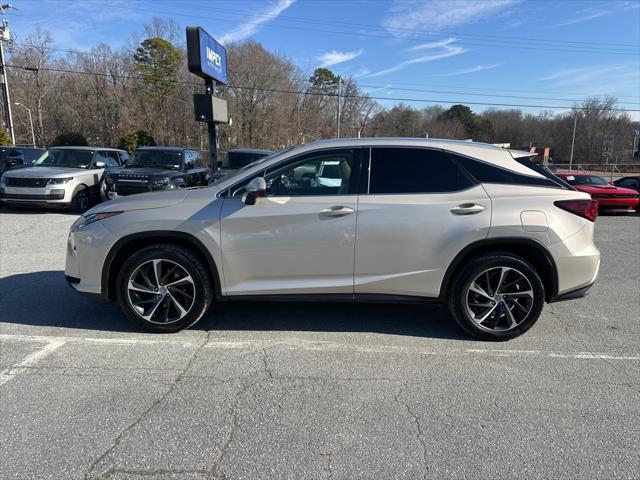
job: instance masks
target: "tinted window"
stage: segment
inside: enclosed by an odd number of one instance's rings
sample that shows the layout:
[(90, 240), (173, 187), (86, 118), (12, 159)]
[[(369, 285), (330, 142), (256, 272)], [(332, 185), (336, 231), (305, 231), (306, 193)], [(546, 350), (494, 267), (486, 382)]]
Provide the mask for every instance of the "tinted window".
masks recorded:
[(626, 187), (637, 187), (640, 185), (640, 181), (637, 180), (632, 178), (627, 178), (614, 183), (621, 186)]
[(405, 148), (373, 148), (371, 154), (370, 186), (369, 193), (374, 194), (387, 194), (430, 193), (459, 191), (470, 187), (474, 183), (442, 152), (437, 150)]
[(174, 151), (152, 150), (136, 150), (130, 159), (127, 163), (125, 168), (154, 168), (180, 170), (182, 166), (182, 153)]
[(535, 177), (517, 173), (500, 167), (467, 157), (451, 153), (449, 153), (457, 162), (479, 182), (484, 183), (513, 184), (542, 186), (562, 188), (562, 184), (547, 178)]
[(118, 157), (116, 152), (112, 151), (109, 151), (104, 153), (106, 157), (106, 159), (105, 163), (107, 167), (117, 167), (119, 166), (119, 162)]

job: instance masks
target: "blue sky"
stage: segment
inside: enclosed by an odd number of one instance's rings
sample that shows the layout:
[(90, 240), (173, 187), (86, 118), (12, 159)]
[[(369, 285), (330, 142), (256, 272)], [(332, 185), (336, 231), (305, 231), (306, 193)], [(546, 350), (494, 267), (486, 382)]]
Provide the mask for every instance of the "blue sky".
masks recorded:
[[(565, 106), (591, 95), (610, 94), (618, 98), (620, 108), (640, 110), (640, 0), (621, 1), (491, 0), (273, 0), (269, 1), (179, 0), (13, 0), (13, 4), (20, 10), (7, 16), (18, 42), (39, 25), (52, 33), (56, 48), (86, 50), (102, 41), (117, 48), (128, 43), (153, 16), (173, 19), (182, 26), (199, 25), (223, 42), (255, 39), (269, 49), (289, 58), (302, 69), (309, 72), (318, 66), (326, 66), (339, 74), (356, 77), (365, 90), (375, 97), (410, 100), (404, 102), (419, 107), (439, 102), (537, 105), (524, 110), (534, 112), (546, 109), (542, 106)], [(478, 112), (488, 107), (479, 105), (469, 105)], [(388, 107), (400, 100), (381, 100)], [(631, 118), (638, 119), (640, 114), (633, 112)]]

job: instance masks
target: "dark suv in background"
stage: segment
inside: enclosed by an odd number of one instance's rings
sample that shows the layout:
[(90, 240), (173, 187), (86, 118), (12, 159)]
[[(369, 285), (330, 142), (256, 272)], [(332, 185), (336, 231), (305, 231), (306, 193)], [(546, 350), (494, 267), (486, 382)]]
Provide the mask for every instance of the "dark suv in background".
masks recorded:
[(207, 185), (211, 172), (203, 152), (195, 149), (176, 147), (143, 147), (134, 151), (130, 159), (123, 168), (110, 171), (105, 177), (105, 189), (107, 198), (112, 199), (118, 196), (161, 190), (171, 190), (190, 187)]
[(0, 147), (0, 175), (6, 171), (19, 168), (31, 167), (39, 157), (47, 151), (44, 149), (29, 147), (21, 147)]
[(271, 150), (244, 148), (243, 148), (229, 150), (219, 169), (213, 174), (212, 178), (214, 181), (222, 178), (256, 161), (273, 153)]

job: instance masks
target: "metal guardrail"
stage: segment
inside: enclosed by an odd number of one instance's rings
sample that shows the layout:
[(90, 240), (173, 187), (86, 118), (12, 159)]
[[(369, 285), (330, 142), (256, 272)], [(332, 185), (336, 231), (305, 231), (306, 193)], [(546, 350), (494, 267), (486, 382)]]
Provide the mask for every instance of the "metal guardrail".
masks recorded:
[(640, 163), (617, 164), (573, 163), (574, 164), (564, 163), (559, 164), (549, 164), (548, 166), (550, 170), (564, 173), (573, 171), (576, 172), (588, 172), (605, 177), (609, 176), (610, 181), (621, 177), (632, 175), (640, 175)]

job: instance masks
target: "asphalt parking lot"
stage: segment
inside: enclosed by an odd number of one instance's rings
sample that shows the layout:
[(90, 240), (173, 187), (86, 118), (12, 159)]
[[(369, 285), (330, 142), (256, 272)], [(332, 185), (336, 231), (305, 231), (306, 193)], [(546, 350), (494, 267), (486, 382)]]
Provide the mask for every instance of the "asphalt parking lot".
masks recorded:
[(500, 344), (477, 342), (461, 333), (449, 319), (446, 310), (438, 306), (256, 303), (221, 304), (193, 329), (174, 335), (151, 335), (132, 330), (115, 305), (77, 295), (68, 288), (63, 277), (65, 245), (73, 214), (0, 210), (0, 479), (138, 479), (409, 478), (568, 478), (639, 478), (640, 462), (640, 217), (606, 216), (598, 218), (596, 241), (603, 254), (600, 280), (585, 300), (548, 305), (537, 325), (523, 337)]

